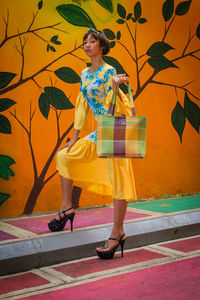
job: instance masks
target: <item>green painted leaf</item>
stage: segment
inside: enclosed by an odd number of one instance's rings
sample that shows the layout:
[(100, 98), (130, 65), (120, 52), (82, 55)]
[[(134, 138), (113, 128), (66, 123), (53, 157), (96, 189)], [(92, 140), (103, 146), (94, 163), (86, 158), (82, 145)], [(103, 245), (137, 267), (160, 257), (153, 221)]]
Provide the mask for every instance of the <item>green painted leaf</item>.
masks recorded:
[(115, 39), (115, 35), (113, 31), (109, 29), (104, 29), (103, 31), (106, 36), (109, 40), (111, 40)]
[(117, 11), (119, 16), (123, 19), (127, 18), (126, 17), (126, 9), (124, 8), (125, 7), (120, 4), (118, 4), (117, 7)]
[(185, 1), (178, 4), (175, 11), (175, 14), (180, 16), (185, 15), (188, 11), (190, 7), (191, 3), (191, 0), (187, 1)]
[(60, 67), (62, 68), (58, 69), (54, 72), (58, 78), (59, 78), (63, 81), (67, 83), (77, 83), (81, 81), (81, 79), (79, 75), (72, 69), (68, 67)]
[(137, 20), (136, 19), (132, 17), (133, 18), (131, 18), (134, 23), (136, 23)]
[(53, 46), (49, 45), (49, 49), (53, 52), (56, 52), (56, 50)]
[(48, 118), (48, 117), (50, 109), (50, 105), (48, 100), (48, 96), (47, 98), (46, 94), (42, 93), (39, 98), (39, 107), (42, 114), (47, 120)]
[(155, 69), (160, 71), (166, 69), (170, 67), (174, 67), (178, 68), (177, 66), (165, 57), (163, 56), (159, 56), (157, 57), (152, 57), (147, 60), (148, 63)]
[(185, 93), (184, 104), (184, 108), (186, 116), (188, 120), (194, 129), (199, 133), (200, 121), (200, 110), (197, 104), (190, 100), (187, 94), (188, 93)]
[(69, 136), (66, 141), (67, 144), (70, 140)]
[(162, 10), (163, 17), (166, 22), (170, 20), (173, 14), (174, 10), (174, 0), (166, 0), (163, 5)]
[(126, 20), (130, 20), (133, 14), (131, 13), (129, 13), (126, 18)]
[(0, 89), (1, 89), (7, 86), (12, 80), (16, 75), (17, 74), (6, 72), (0, 72)]
[(147, 22), (147, 19), (145, 18), (141, 18), (137, 21), (141, 24), (143, 24)]
[(118, 19), (116, 22), (119, 24), (123, 24), (125, 21), (122, 19)]
[(67, 21), (71, 24), (76, 25), (74, 26), (90, 27), (97, 29), (96, 28), (93, 22), (89, 16), (82, 8), (72, 4), (65, 4), (57, 7), (56, 8), (59, 14)]
[(15, 104), (16, 104), (16, 102), (8, 98), (2, 98), (4, 99), (0, 99), (0, 112), (1, 112), (6, 110)]
[(134, 15), (136, 20), (138, 20), (140, 18), (142, 11), (141, 5), (139, 1), (135, 4), (134, 9)]
[(91, 66), (91, 62), (87, 62), (86, 64), (88, 68), (89, 67)]
[(1, 193), (0, 191), (0, 206), (11, 196), (9, 194)]
[(153, 44), (152, 44), (146, 53), (148, 56), (155, 57), (163, 55), (167, 52), (172, 49), (174, 49), (173, 47), (166, 43), (162, 42), (157, 42)]
[(186, 117), (185, 114), (184, 110), (179, 102), (177, 100), (177, 103), (172, 112), (171, 118), (172, 124), (179, 136), (181, 143), (182, 141), (182, 136), (185, 126)]
[(57, 41), (52, 42), (56, 45), (58, 45), (63, 44), (61, 42), (57, 40)]
[(112, 1), (110, 0), (96, 0), (98, 3), (111, 13), (113, 13), (113, 8)]
[(125, 70), (124, 70), (122, 66), (115, 58), (108, 56), (103, 56), (103, 60), (108, 64), (112, 66), (116, 69), (117, 74), (127, 74)]
[(200, 38), (200, 24), (198, 24), (196, 32), (196, 36), (197, 36), (199, 40)]
[(57, 109), (64, 110), (70, 109), (74, 108), (73, 104), (68, 99), (63, 91), (55, 87), (44, 87), (45, 93), (48, 98), (49, 103), (55, 108)]
[(8, 119), (4, 116), (0, 114), (0, 132), (3, 133), (7, 134), (11, 134), (11, 125)]
[(50, 45), (48, 43), (47, 48), (47, 52), (49, 52)]
[(0, 177), (6, 180), (10, 179), (9, 178), (9, 174), (10, 176), (14, 176), (14, 173), (10, 168), (11, 165), (15, 164), (15, 162), (11, 157), (3, 155), (0, 155)]
[(41, 1), (43, 0), (39, 1), (38, 6), (39, 11), (43, 6), (43, 1)]
[(51, 39), (51, 42), (53, 42), (57, 41), (58, 37), (58, 35), (54, 35)]
[(109, 43), (110, 48), (112, 48), (117, 44), (115, 43), (117, 42), (113, 41)]
[(117, 33), (117, 40), (120, 40), (121, 38), (121, 32), (119, 30)]

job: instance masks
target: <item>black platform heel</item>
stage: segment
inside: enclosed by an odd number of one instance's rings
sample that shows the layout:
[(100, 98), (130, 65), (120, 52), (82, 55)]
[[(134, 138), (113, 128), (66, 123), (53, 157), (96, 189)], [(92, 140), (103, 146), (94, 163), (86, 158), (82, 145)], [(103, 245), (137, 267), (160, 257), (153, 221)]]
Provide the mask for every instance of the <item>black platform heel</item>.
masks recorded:
[[(48, 223), (48, 228), (52, 231), (54, 232), (61, 231), (63, 230), (65, 226), (68, 219), (70, 220), (71, 224), (71, 231), (73, 231), (73, 221), (75, 214), (74, 212), (70, 214), (67, 215), (64, 213), (72, 209), (74, 207), (72, 207), (68, 209), (58, 213), (58, 214), (60, 218), (60, 220), (57, 220), (55, 217), (53, 220)], [(64, 217), (61, 217), (61, 214), (64, 214)]]
[[(121, 246), (121, 257), (123, 257), (124, 244), (126, 239), (121, 239), (126, 235), (124, 234), (119, 238), (109, 238), (109, 240), (114, 240), (119, 241), (118, 245), (113, 248), (113, 249), (106, 251), (100, 251), (96, 250), (98, 256), (102, 259), (111, 259), (113, 258), (116, 251), (119, 245)], [(110, 246), (107, 243), (107, 247), (103, 246), (102, 248), (106, 250), (107, 248), (108, 250)]]

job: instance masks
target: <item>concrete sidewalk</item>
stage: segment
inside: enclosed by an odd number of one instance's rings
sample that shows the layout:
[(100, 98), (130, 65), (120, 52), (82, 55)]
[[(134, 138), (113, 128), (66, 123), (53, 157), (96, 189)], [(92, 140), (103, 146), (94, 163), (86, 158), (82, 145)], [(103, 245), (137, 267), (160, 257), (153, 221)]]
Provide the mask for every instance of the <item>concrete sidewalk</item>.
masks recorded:
[[(74, 231), (72, 234), (69, 229), (69, 223), (67, 223), (64, 231), (55, 233), (49, 232), (47, 224), (56, 214), (34, 215), (30, 217), (24, 217), (5, 219), (0, 220), (0, 275), (5, 275), (30, 270), (36, 268), (41, 268), (50, 265), (92, 256), (96, 254), (95, 248), (103, 243), (109, 236), (111, 231), (113, 219), (113, 206), (98, 208), (77, 211), (74, 221)], [(126, 249), (131, 249), (151, 244), (184, 237), (194, 235), (200, 234), (200, 194), (181, 197), (135, 203), (129, 203), (125, 221), (125, 231), (127, 236)]]
[(167, 242), (153, 244), (135, 249), (126, 250), (123, 259), (118, 252), (112, 260), (102, 260), (96, 257), (84, 258), (70, 262), (34, 269), (24, 273), (4, 276), (0, 278), (0, 299), (8, 300), (20, 299), (41, 300), (58, 299), (83, 300), (99, 300), (103, 299), (110, 300), (119, 300), (123, 299), (132, 300), (187, 300), (189, 299), (196, 300), (200, 299), (200, 287), (199, 283), (200, 273), (200, 235)]

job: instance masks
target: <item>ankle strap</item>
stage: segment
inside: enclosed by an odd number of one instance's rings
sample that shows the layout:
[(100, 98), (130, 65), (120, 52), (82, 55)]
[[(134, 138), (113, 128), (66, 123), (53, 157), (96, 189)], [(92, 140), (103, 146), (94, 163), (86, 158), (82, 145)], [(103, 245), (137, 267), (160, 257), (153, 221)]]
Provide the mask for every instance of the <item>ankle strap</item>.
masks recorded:
[(111, 238), (110, 236), (109, 240), (112, 240), (121, 241), (122, 239), (125, 235), (125, 233), (119, 238)]
[(68, 209), (62, 211), (62, 213), (64, 213), (74, 208), (72, 207)]

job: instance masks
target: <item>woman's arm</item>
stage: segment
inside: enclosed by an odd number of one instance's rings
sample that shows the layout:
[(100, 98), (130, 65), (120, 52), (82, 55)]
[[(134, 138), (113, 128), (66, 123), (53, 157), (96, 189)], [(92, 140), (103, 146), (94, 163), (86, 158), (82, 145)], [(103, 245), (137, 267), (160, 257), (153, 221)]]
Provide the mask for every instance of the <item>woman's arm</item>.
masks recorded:
[(79, 136), (80, 130), (74, 129), (73, 136), (71, 140), (60, 148), (59, 151), (63, 149), (63, 148), (67, 148), (67, 153), (69, 152), (71, 148), (76, 142)]

